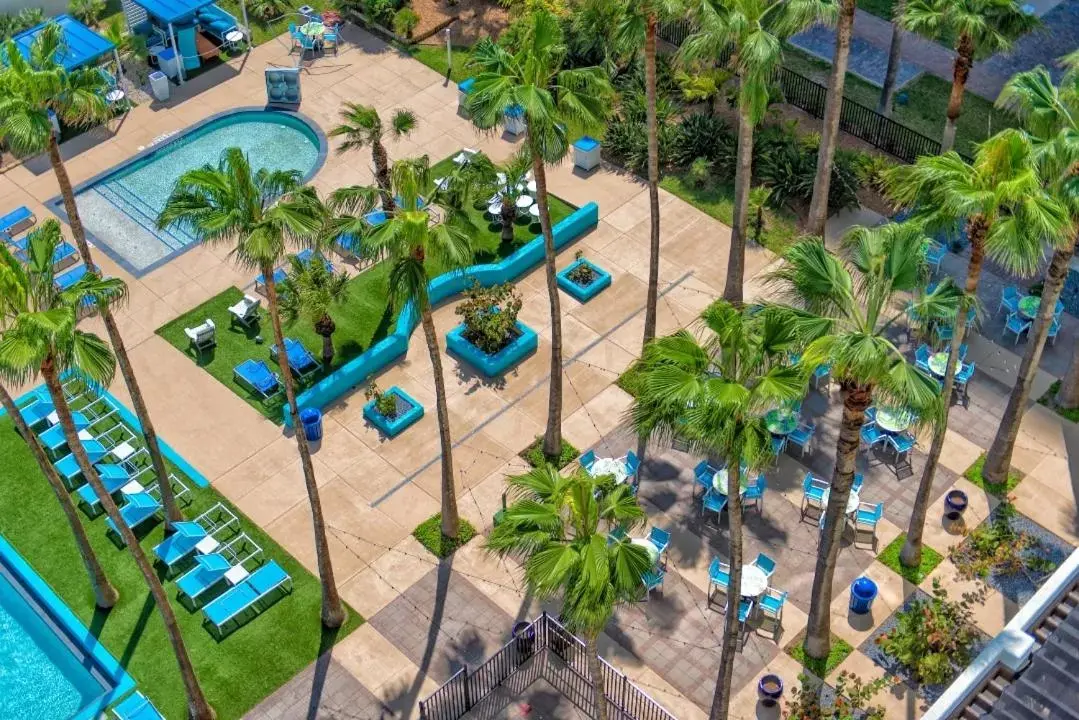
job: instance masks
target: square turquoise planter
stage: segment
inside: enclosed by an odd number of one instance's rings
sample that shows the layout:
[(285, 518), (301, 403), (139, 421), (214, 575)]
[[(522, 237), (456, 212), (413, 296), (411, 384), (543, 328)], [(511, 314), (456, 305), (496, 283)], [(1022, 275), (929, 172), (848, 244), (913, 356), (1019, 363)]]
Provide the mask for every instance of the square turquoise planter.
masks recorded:
[[(363, 407), (363, 416), (384, 434), (389, 437), (394, 437), (419, 420), (424, 414), (424, 407), (404, 391), (396, 386), (392, 386), (384, 393), (394, 396), (398, 404), (398, 415), (392, 419), (388, 418), (377, 410), (375, 398), (369, 401)], [(400, 406), (407, 405), (407, 409)]]
[[(557, 282), (560, 288), (582, 303), (588, 302), (611, 284), (612, 279), (610, 274), (585, 258), (579, 258), (561, 271), (557, 273)], [(569, 274), (582, 265), (587, 265), (592, 269), (594, 276), (591, 283), (587, 285), (581, 285), (571, 279)]]
[(538, 348), (538, 336), (534, 331), (518, 320), (515, 325), (520, 335), (513, 341), (494, 355), (483, 352), (464, 337), (465, 327), (463, 323), (447, 333), (446, 340), (448, 349), (477, 369), (486, 377), (494, 377), (502, 374)]

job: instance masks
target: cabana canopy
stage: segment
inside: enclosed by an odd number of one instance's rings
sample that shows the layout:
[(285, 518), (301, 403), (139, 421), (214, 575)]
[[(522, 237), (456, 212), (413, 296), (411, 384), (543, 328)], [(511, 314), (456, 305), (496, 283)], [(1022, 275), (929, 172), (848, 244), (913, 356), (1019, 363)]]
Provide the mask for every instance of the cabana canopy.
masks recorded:
[(213, 4), (213, 0), (134, 0), (134, 3), (140, 6), (150, 15), (162, 23), (175, 23), (185, 19), (190, 19), (199, 9)]
[[(61, 28), (64, 42), (63, 57), (58, 59), (66, 70), (70, 71), (90, 64), (99, 58), (115, 49), (114, 44), (70, 15), (64, 14), (51, 19), (49, 22), (56, 22)], [(29, 58), (30, 49), (35, 38), (45, 27), (47, 23), (43, 23), (15, 35), (12, 39), (24, 57)]]

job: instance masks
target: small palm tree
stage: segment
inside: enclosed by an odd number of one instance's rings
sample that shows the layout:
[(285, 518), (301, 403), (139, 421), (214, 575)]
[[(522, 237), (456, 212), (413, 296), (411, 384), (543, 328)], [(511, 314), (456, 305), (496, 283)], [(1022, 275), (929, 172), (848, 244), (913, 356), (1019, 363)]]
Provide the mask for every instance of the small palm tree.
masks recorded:
[[(804, 323), (798, 313), (780, 307), (746, 309), (718, 300), (701, 315), (701, 339), (684, 330), (653, 341), (645, 347), (641, 363), (642, 389), (628, 412), (638, 434), (668, 441), (677, 439), (699, 453), (724, 457), (727, 463), (727, 498), (739, 498), (744, 464), (747, 474), (762, 472), (774, 459), (770, 433), (762, 420), (765, 412), (787, 402), (800, 400), (805, 394), (807, 378), (786, 363), (787, 354), (804, 344), (803, 331), (813, 328), (813, 323)], [(728, 716), (734, 663), (738, 650), (739, 626), (737, 609), (729, 606), (725, 619), (718, 676), (709, 718), (723, 720)], [(741, 581), (742, 551), (742, 507), (739, 501), (728, 502), (730, 587), (738, 588)]]
[[(1033, 145), (1022, 132), (1009, 128), (977, 146), (973, 164), (966, 163), (953, 151), (941, 156), (921, 156), (914, 165), (893, 168), (884, 175), (889, 194), (901, 206), (914, 208), (914, 218), (931, 226), (952, 229), (964, 221), (971, 246), (965, 286), (966, 297), (953, 320), (953, 335), (941, 396), (950, 401), (969, 308), (973, 307), (986, 255), (1012, 274), (1031, 275), (1043, 259), (1045, 240), (1061, 248), (1072, 239), (1066, 231), (1070, 220), (1065, 206), (1042, 188)], [(915, 567), (920, 563), (923, 531), (934, 478), (945, 439), (950, 402), (944, 402), (919, 487), (901, 560), (906, 566)]]
[(125, 17), (120, 13), (109, 18), (102, 32), (108, 40), (113, 43), (120, 60), (120, 72), (132, 78), (137, 85), (141, 86), (147, 82), (149, 70), (148, 60), (149, 52), (145, 37), (136, 33), (128, 32)]
[(646, 517), (627, 484), (613, 484), (610, 477), (594, 478), (580, 469), (564, 478), (555, 467), (546, 464), (526, 474), (507, 478), (510, 494), (516, 499), (489, 535), (486, 548), (503, 557), (512, 556), (523, 559), (525, 579), (529, 590), (542, 599), (561, 597), (562, 605), (561, 617), (569, 630), (584, 636), (593, 688), (596, 719), (607, 720), (607, 702), (598, 652), (598, 639), (619, 604), (639, 600), (644, 592), (642, 576), (653, 565), (645, 549), (629, 541), (628, 533), (614, 541), (608, 533), (619, 526), (628, 531), (643, 524)]
[(345, 272), (334, 273), (324, 261), (305, 262), (292, 255), (287, 277), (282, 285), (279, 299), (281, 314), (291, 324), (302, 318), (311, 322), (316, 333), (322, 337), (322, 360), (325, 371), (331, 367), (335, 352), (332, 338), (337, 326), (331, 314), (332, 308), (343, 306), (349, 297), (349, 277)]
[(563, 160), (568, 148), (567, 127), (571, 126), (586, 132), (596, 129), (610, 109), (613, 91), (604, 71), (598, 67), (563, 69), (566, 50), (559, 19), (545, 8), (530, 13), (520, 21), (518, 40), (514, 48), (506, 48), (485, 37), (474, 48), (471, 64), (477, 73), (473, 90), (469, 95), (468, 108), (474, 123), (480, 128), (489, 129), (504, 125), (506, 108), (521, 108), (527, 126), (524, 147), (530, 156), (537, 189), (536, 197), (544, 242), (547, 285), (551, 317), (551, 359), (548, 416), (542, 450), (548, 458), (558, 457), (561, 451), (562, 387), (562, 340), (560, 302), (556, 274), (556, 254), (551, 226), (545, 165)]
[(453, 466), (453, 449), (441, 353), (428, 290), (429, 275), (439, 272), (460, 270), (472, 261), (470, 234), (473, 229), (464, 214), (447, 202), (445, 220), (432, 225), (428, 213), (421, 205), (421, 194), (431, 183), (428, 157), (394, 162), (391, 174), (391, 191), (401, 198), (401, 204), (388, 214), (386, 221), (372, 228), (362, 217), (377, 203), (379, 192), (376, 188), (355, 187), (338, 189), (331, 198), (331, 207), (337, 216), (331, 223), (332, 235), (351, 234), (365, 246), (365, 251), (384, 257), (390, 264), (389, 283), (396, 306), (422, 326), (432, 364), (441, 450), (442, 477), (441, 486), (441, 533), (449, 538), (458, 538), (459, 522)]
[(761, 123), (767, 110), (773, 79), (781, 63), (783, 42), (792, 35), (816, 22), (829, 20), (834, 14), (834, 4), (825, 0), (699, 0), (693, 11), (700, 29), (684, 42), (679, 56), (683, 62), (717, 61), (730, 53), (730, 66), (740, 77), (738, 91), (738, 135), (736, 156), (734, 214), (725, 287), (723, 297), (733, 303), (742, 303), (745, 268), (745, 250), (752, 178), (753, 136), (755, 127)]
[(904, 14), (900, 18), (900, 23), (908, 30), (935, 38), (956, 37), (953, 79), (942, 139), (942, 152), (946, 152), (954, 147), (957, 130), (957, 121), (961, 113), (966, 84), (975, 59), (1008, 50), (1017, 38), (1037, 27), (1041, 22), (1035, 14), (1026, 14), (1017, 0), (908, 0)]
[(395, 140), (409, 135), (417, 124), (417, 118), (411, 110), (403, 109), (395, 111), (391, 118), (389, 128), (384, 128), (382, 120), (374, 107), (349, 102), (344, 104), (340, 112), (342, 123), (329, 132), (329, 137), (341, 137), (345, 139), (338, 149), (339, 154), (370, 146), (375, 167), (375, 180), (381, 191), (382, 207), (387, 212), (392, 212), (395, 206), (390, 173), (390, 162), (383, 142), (388, 131), (391, 137)]
[[(822, 325), (819, 337), (808, 344), (800, 362), (808, 372), (823, 364), (829, 365), (842, 390), (843, 408), (836, 451), (836, 461), (818, 552), (805, 645), (807, 656), (824, 659), (830, 651), (830, 608), (835, 565), (845, 524), (846, 508), (853, 480), (866, 408), (877, 401), (889, 406), (908, 408), (922, 418), (935, 418), (940, 401), (936, 381), (915, 367), (886, 336), (889, 330), (903, 319), (898, 295), (919, 290), (926, 272), (920, 249), (927, 239), (916, 224), (889, 224), (875, 228), (855, 227), (844, 239), (845, 260), (829, 252), (818, 239), (806, 239), (792, 245), (784, 255), (785, 262), (769, 279), (788, 302), (817, 318)], [(923, 318), (941, 318), (957, 311), (958, 291), (947, 279), (933, 291), (914, 301), (914, 310)]]
[[(87, 127), (104, 121), (110, 115), (104, 97), (108, 89), (101, 73), (95, 68), (68, 71), (61, 65), (63, 34), (58, 25), (50, 23), (34, 38), (28, 60), (10, 40), (1, 51), (8, 62), (0, 71), (0, 137), (17, 155), (28, 156), (47, 151), (58, 184), (74, 242), (87, 269), (95, 272), (96, 267), (76, 203), (73, 188), (61, 155), (57, 136), (53, 131), (49, 113), (54, 113), (66, 126)], [(98, 308), (142, 431), (155, 474), (159, 477), (168, 477), (168, 470), (152, 420), (111, 307), (106, 304)], [(167, 530), (183, 516), (166, 482), (161, 489), (161, 497), (165, 510)]]
[(514, 223), (517, 217), (517, 200), (527, 193), (527, 185), (531, 180), (531, 156), (526, 152), (518, 152), (502, 163), (495, 163), (483, 153), (475, 153), (469, 162), (462, 165), (450, 175), (446, 195), (458, 208), (477, 201), (484, 201), (495, 196), (500, 198), (501, 243), (508, 246), (514, 244)]
[(339, 628), (345, 620), (345, 611), (336, 586), (318, 487), (306, 434), (301, 431), (294, 379), (287, 359), (276, 284), (273, 279), (274, 268), (287, 256), (290, 244), (312, 244), (320, 237), (325, 224), (325, 210), (312, 188), (301, 185), (300, 174), (295, 171), (253, 170), (246, 155), (238, 148), (227, 148), (217, 166), (208, 165), (185, 172), (178, 180), (157, 221), (160, 229), (182, 224), (211, 246), (231, 246), (231, 256), (243, 267), (258, 270), (265, 278), (266, 293), (280, 372), (300, 458), (313, 521), (316, 555), (322, 587), (321, 621), (326, 628)]
[[(52, 266), (53, 252), (61, 240), (59, 223), (48, 220), (30, 239), (27, 271), (6, 273), (2, 294), (4, 310), (10, 322), (0, 337), (0, 356), (6, 360), (11, 372), (27, 377), (40, 372), (54, 406), (68, 446), (75, 458), (81, 474), (94, 491), (147, 584), (163, 622), (179, 666), (187, 698), (189, 719), (210, 720), (215, 716), (201, 689), (170, 603), (159, 578), (134, 533), (121, 517), (116, 503), (104, 487), (79, 438), (61, 381), (62, 374), (73, 373), (96, 385), (107, 386), (115, 371), (115, 360), (107, 344), (97, 336), (76, 328), (79, 310), (86, 304), (101, 306), (122, 301), (126, 295), (126, 286), (119, 279), (102, 279), (91, 271), (67, 290), (56, 289)], [(5, 249), (0, 251), (4, 266), (10, 269), (13, 262)], [(158, 478), (159, 488), (170, 481), (166, 474)]]

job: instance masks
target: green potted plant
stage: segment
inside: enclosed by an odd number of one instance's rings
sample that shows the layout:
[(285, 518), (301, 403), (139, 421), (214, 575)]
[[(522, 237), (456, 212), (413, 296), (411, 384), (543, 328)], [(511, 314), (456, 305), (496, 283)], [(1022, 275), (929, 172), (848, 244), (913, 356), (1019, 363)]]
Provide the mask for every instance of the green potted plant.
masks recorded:
[(575, 254), (575, 261), (557, 274), (557, 282), (560, 288), (582, 303), (586, 302), (594, 297), (611, 284), (611, 275), (594, 263), (585, 258), (583, 251), (578, 250)]
[(422, 405), (400, 388), (393, 386), (383, 392), (376, 383), (372, 382), (365, 390), (366, 403), (363, 410), (364, 417), (387, 436), (394, 437), (422, 417), (424, 411)]
[(523, 303), (519, 293), (511, 283), (484, 288), (476, 282), (464, 292), (465, 300), (456, 307), (455, 313), (462, 318), (462, 323), (447, 334), (447, 347), (489, 377), (500, 374), (535, 350), (538, 345), (537, 334), (517, 319)]

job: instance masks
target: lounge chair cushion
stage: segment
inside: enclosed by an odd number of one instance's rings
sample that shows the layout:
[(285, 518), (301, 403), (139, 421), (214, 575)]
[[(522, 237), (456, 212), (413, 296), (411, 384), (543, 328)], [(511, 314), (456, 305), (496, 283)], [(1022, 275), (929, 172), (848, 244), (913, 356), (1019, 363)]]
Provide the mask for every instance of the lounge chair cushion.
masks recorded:
[(231, 569), (231, 565), (225, 557), (217, 552), (205, 555), (200, 555), (195, 558), (195, 566), (177, 579), (177, 586), (181, 593), (192, 599), (196, 599), (204, 592), (225, 578), (226, 573)]
[(210, 602), (203, 610), (205, 617), (210, 623), (219, 628), (255, 604), (261, 599), (289, 581), (290, 577), (275, 561), (271, 560), (257, 569), (244, 581)]
[(276, 391), (279, 385), (277, 378), (269, 369), (263, 361), (247, 359), (233, 370), (243, 381), (264, 395), (268, 395)]

